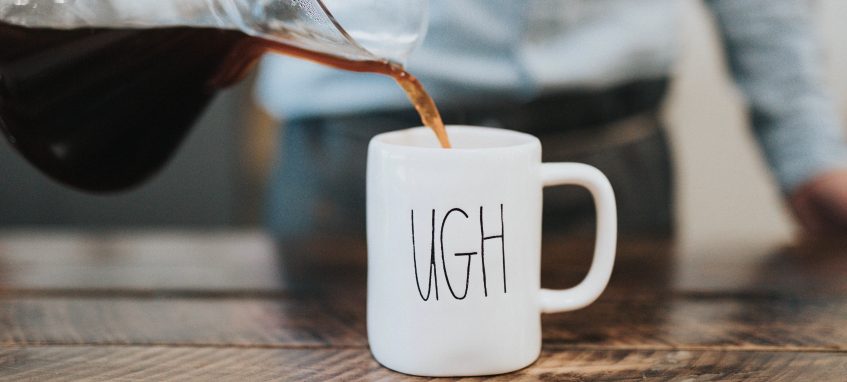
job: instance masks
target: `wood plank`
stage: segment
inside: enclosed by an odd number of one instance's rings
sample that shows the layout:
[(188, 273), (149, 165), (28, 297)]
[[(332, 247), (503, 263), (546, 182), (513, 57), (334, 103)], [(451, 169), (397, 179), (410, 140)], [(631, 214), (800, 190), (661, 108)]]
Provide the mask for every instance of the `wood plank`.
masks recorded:
[[(364, 240), (358, 237), (306, 238), (285, 248), (276, 248), (272, 239), (260, 232), (157, 232), (103, 233), (21, 232), (0, 232), (0, 293), (35, 293), (42, 291), (55, 294), (63, 291), (123, 294), (157, 291), (176, 292), (272, 293), (288, 290), (293, 286), (321, 286), (344, 284), (364, 284), (366, 269), (366, 252)], [(583, 277), (590, 261), (591, 241), (585, 238), (565, 239), (553, 237), (545, 252), (557, 252), (554, 265), (543, 267), (552, 271), (550, 278), (555, 285), (574, 285)], [(640, 260), (644, 255), (643, 244), (636, 243), (634, 255)], [(621, 259), (630, 258), (624, 244)]]
[(752, 293), (779, 294), (785, 296), (846, 295), (847, 289), (847, 239), (832, 238), (828, 240), (784, 244), (728, 243), (716, 243), (705, 248), (686, 248), (680, 245), (675, 251), (675, 265), (673, 290), (688, 292)]
[[(343, 349), (266, 349), (204, 348), (51, 346), (52, 347), (0, 348), (0, 381), (40, 380), (47, 381), (226, 380), (253, 381), (292, 380), (302, 381), (357, 380), (414, 381), (430, 379), (413, 377), (390, 371), (376, 363), (365, 348)], [(764, 381), (841, 381), (847, 372), (847, 355), (826, 353), (753, 352), (602, 350), (578, 350), (566, 351), (546, 349), (535, 364), (518, 372), (485, 378), (466, 378), (461, 380), (511, 381), (518, 380), (545, 380), (568, 381), (596, 380), (607, 381), (640, 381), (645, 379), (723, 381), (745, 380)]]
[(542, 316), (545, 343), (549, 344), (576, 345), (588, 347), (636, 347), (656, 349), (690, 349), (713, 348), (744, 350), (822, 350), (847, 351), (847, 326), (843, 325), (847, 313), (847, 298), (752, 298), (674, 297), (669, 299), (601, 300), (580, 311)]
[(108, 234), (20, 232), (7, 232), (0, 234), (0, 290), (56, 290), (67, 289), (80, 290), (89, 289), (105, 291), (138, 290), (177, 290), (200, 291), (217, 290), (240, 291), (279, 291), (285, 282), (280, 273), (272, 242), (266, 236), (254, 231), (236, 232), (219, 232), (145, 233), (141, 232)]
[[(639, 294), (670, 294), (674, 276), (675, 245), (667, 238), (661, 237), (651, 238), (647, 237), (625, 238), (619, 240), (614, 270), (605, 295), (614, 298), (627, 298)], [(548, 235), (543, 238), (541, 275), (542, 287), (560, 289), (575, 286), (585, 277), (591, 264), (594, 244), (593, 238), (586, 236), (560, 236)]]
[[(209, 292), (239, 295), (247, 293), (271, 294), (289, 290), (295, 285), (322, 287), (347, 284), (358, 288), (364, 285), (366, 253), (363, 238), (345, 237), (303, 239), (303, 243), (277, 250), (269, 236), (256, 231), (236, 232), (148, 233), (138, 232), (105, 234), (9, 232), (0, 234), (0, 293), (61, 293), (65, 291), (106, 293), (131, 295), (137, 292), (202, 293)], [(614, 273), (607, 293), (608, 297), (627, 299), (640, 294), (758, 294), (788, 296), (841, 296), (847, 292), (847, 245), (843, 243), (806, 243), (787, 246), (777, 244), (757, 245), (716, 243), (706, 248), (686, 248), (666, 238), (632, 237), (621, 239)], [(542, 262), (543, 286), (561, 288), (577, 284), (588, 270), (594, 240), (586, 236), (548, 235), (544, 239)], [(302, 261), (315, 261), (312, 267), (303, 267)]]
[[(847, 245), (847, 238), (793, 243), (728, 243), (718, 242), (699, 247), (689, 247), (665, 238), (642, 237), (625, 237), (619, 240), (615, 269), (609, 285), (609, 294), (622, 298), (645, 293), (652, 294), (669, 293), (679, 295), (756, 295), (794, 297), (819, 296), (841, 296), (847, 294)], [(545, 287), (565, 287), (575, 285), (588, 270), (593, 244), (590, 237), (545, 237), (544, 255), (542, 259), (542, 282)]]
[[(364, 295), (338, 293), (333, 296), (269, 299), (241, 298), (24, 298), (0, 299), (0, 345), (78, 344), (128, 345), (279, 346), (366, 346)], [(672, 349), (804, 350), (847, 351), (847, 327), (843, 324), (847, 313), (847, 297), (812, 299), (761, 298), (740, 300), (733, 298), (675, 298), (622, 300), (602, 299), (584, 310), (542, 316), (545, 344), (566, 347), (609, 349), (619, 348)]]
[(365, 328), (362, 314), (350, 314), (341, 301), (338, 305), (326, 303), (320, 298), (289, 298), (279, 299), (201, 298), (86, 298), (76, 299), (62, 298), (0, 299), (0, 344), (38, 345), (53, 344), (138, 344), (266, 346), (362, 346), (366, 344)]
[[(270, 238), (258, 232), (225, 233), (140, 233), (95, 235), (51, 233), (7, 233), (0, 236), (0, 287), (9, 290), (142, 290), (215, 290), (242, 291), (247, 290), (278, 291), (286, 288), (285, 270), (300, 266), (292, 258), (315, 260), (318, 267), (309, 269), (314, 275), (312, 284), (322, 285), (340, 278), (357, 282), (364, 280), (366, 250), (362, 238), (305, 239), (294, 248), (283, 248), (279, 257)], [(616, 270), (610, 288), (626, 291), (645, 290), (667, 290), (674, 275), (674, 246), (666, 239), (639, 238), (621, 240)], [(593, 243), (589, 237), (545, 236), (542, 273), (547, 287), (566, 287), (576, 284), (584, 275), (589, 265)]]

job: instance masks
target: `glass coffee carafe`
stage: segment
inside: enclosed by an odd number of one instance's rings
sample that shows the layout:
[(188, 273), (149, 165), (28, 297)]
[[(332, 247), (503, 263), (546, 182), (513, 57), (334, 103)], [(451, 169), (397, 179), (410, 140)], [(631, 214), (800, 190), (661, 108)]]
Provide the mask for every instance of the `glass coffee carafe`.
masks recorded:
[[(0, 127), (11, 144), (36, 167), (58, 181), (87, 191), (112, 191), (126, 189), (144, 181), (164, 165), (217, 91), (241, 79), (265, 52), (275, 51), (349, 70), (404, 74), (400, 65), (421, 40), (426, 28), (426, 0), (0, 0)], [(287, 89), (307, 96), (309, 89)]]

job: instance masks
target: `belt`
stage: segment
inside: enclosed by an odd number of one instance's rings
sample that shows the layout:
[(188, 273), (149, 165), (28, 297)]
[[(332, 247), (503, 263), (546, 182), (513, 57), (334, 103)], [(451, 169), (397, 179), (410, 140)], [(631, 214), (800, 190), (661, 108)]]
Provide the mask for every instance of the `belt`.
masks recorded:
[[(597, 130), (634, 117), (655, 114), (662, 102), (667, 91), (669, 82), (668, 78), (635, 81), (600, 90), (576, 90), (553, 93), (541, 96), (524, 103), (496, 104), (485, 106), (446, 106), (439, 109), (445, 123), (452, 124), (490, 125), (525, 132), (539, 136), (566, 131)], [(419, 117), (412, 108), (400, 110), (377, 110), (368, 112), (304, 118), (297, 120), (298, 124), (308, 124), (321, 125), (321, 121), (328, 119), (346, 120), (373, 119), (399, 120), (405, 122), (384, 126), (391, 129), (412, 126), (419, 123)]]
[(655, 113), (659, 108), (667, 91), (669, 80), (665, 78), (636, 81), (601, 90), (580, 90), (552, 93), (522, 104), (500, 105), (485, 109), (475, 108), (444, 109), (441, 113), (447, 123), (463, 123), (477, 121), (481, 119), (495, 119), (502, 127), (542, 136), (551, 129), (558, 131), (567, 130), (592, 129), (611, 124), (634, 116)]

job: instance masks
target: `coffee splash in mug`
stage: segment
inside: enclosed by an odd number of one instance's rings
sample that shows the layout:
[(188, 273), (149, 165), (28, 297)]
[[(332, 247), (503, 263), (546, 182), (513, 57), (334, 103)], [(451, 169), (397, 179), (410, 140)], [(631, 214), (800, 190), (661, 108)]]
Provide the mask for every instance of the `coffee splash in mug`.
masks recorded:
[(66, 184), (89, 191), (117, 191), (137, 185), (150, 177), (166, 163), (217, 91), (242, 79), (265, 52), (276, 52), (350, 71), (378, 73), (392, 77), (404, 90), (420, 115), (423, 123), (434, 131), (442, 147), (451, 147), (444, 126), (434, 103), (418, 80), (399, 66), (385, 61), (352, 61), (250, 36), (238, 31), (206, 28), (177, 27), (145, 29), (84, 28), (72, 29), (25, 28), (0, 22), (0, 127), (14, 147), (35, 166), (48, 175)]

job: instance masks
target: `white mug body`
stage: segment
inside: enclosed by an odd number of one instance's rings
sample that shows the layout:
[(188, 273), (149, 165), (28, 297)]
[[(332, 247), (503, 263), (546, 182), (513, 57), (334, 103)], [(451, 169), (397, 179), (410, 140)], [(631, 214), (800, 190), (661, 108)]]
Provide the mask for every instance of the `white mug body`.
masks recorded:
[[(507, 130), (466, 126), (447, 126), (454, 149), (441, 149), (434, 134), (424, 127), (379, 134), (369, 144), (367, 172), (367, 237), (368, 247), (367, 326), (370, 348), (377, 361), (391, 369), (409, 374), (427, 376), (464, 376), (498, 374), (523, 368), (537, 360), (541, 349), (540, 314), (578, 309), (591, 303), (604, 291), (613, 267), (616, 238), (616, 220), (614, 195), (607, 179), (596, 168), (576, 163), (541, 163), (541, 142), (531, 135)], [(560, 291), (540, 289), (542, 187), (576, 183), (588, 189), (596, 200), (598, 228), (594, 259), (586, 279), (575, 287)]]
[(414, 375), (453, 376), (495, 374), (523, 368), (536, 360), (542, 347), (539, 309), (542, 185), (539, 170), (541, 154), (540, 142), (532, 136), (504, 130), (469, 127), (451, 127), (449, 133), (456, 149), (439, 149), (431, 131), (421, 128), (388, 133), (374, 139), (369, 147), (367, 183), (368, 283), (367, 317), (369, 342), (373, 354), (380, 363), (394, 370)]

